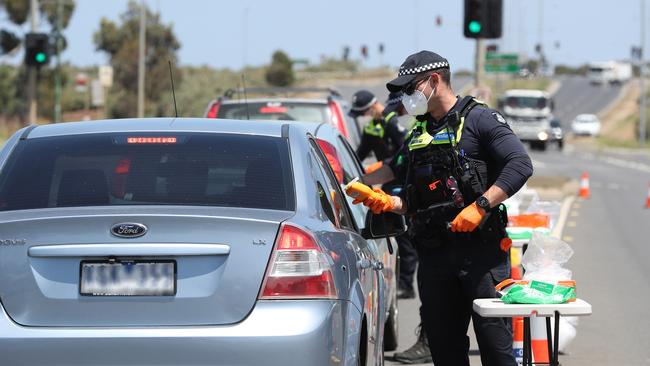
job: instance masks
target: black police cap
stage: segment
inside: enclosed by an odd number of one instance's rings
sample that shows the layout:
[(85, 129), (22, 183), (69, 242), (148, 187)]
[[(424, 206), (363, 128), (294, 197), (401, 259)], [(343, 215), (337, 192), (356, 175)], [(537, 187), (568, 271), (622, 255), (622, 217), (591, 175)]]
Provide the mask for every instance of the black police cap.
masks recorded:
[(360, 90), (353, 95), (352, 100), (351, 112), (350, 110), (349, 116), (356, 117), (365, 113), (373, 104), (377, 102), (377, 99), (373, 93), (367, 90)]
[(408, 85), (416, 79), (418, 74), (429, 71), (432, 71), (440, 69), (449, 69), (449, 64), (447, 60), (441, 56), (431, 51), (421, 51), (407, 57), (400, 67), (398, 74), (398, 77), (386, 84), (387, 89), (392, 92), (396, 92), (404, 89)]

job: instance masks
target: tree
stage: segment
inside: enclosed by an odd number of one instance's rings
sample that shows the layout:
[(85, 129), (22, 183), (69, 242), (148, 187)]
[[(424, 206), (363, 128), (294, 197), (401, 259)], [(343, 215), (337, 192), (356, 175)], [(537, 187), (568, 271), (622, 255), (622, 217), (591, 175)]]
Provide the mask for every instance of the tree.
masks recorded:
[(266, 72), (266, 79), (269, 85), (284, 87), (292, 85), (295, 80), (291, 61), (287, 54), (279, 50), (273, 53), (271, 65), (269, 67)]
[[(94, 35), (94, 42), (97, 49), (107, 53), (114, 70), (114, 94), (111, 98), (111, 108), (108, 115), (117, 118), (134, 117), (137, 113), (137, 95), (139, 32), (140, 7), (135, 1), (130, 1), (127, 10), (121, 15), (119, 25), (105, 18), (100, 21), (100, 28)], [(145, 115), (156, 116), (170, 115), (174, 109), (171, 100), (171, 85), (168, 65), (168, 61), (172, 61), (175, 69), (174, 76), (179, 78), (180, 74), (176, 68), (177, 52), (181, 45), (174, 34), (171, 26), (162, 24), (160, 19), (160, 15), (152, 13), (149, 9), (145, 8), (147, 19), (146, 23), (145, 80)], [(178, 84), (182, 81), (178, 79), (174, 81)]]

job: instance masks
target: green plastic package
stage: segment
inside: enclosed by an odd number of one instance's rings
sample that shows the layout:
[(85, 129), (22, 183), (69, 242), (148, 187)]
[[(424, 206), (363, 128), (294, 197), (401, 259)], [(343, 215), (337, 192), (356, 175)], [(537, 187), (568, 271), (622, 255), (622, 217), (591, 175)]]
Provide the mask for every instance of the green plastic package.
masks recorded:
[(511, 304), (558, 304), (565, 303), (576, 298), (575, 288), (559, 285), (555, 285), (544, 282), (536, 281), (532, 281), (529, 285), (519, 284), (512, 285), (508, 290), (501, 298), (504, 303)]

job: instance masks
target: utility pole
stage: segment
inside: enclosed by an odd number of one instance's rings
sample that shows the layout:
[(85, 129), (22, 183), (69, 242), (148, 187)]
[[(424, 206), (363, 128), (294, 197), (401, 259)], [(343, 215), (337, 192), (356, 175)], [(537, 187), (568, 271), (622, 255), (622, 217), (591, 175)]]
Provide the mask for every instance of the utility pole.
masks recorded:
[(481, 86), (483, 78), (485, 57), (485, 49), (483, 43), (483, 39), (477, 37), (476, 41), (475, 60), (475, 86), (477, 89)]
[(146, 10), (144, 0), (141, 1), (140, 11), (139, 44), (138, 80), (138, 89), (137, 112), (137, 117), (140, 118), (144, 117), (145, 90), (145, 64), (146, 20)]
[[(29, 114), (28, 119), (30, 124), (36, 124), (37, 116), (36, 86), (37, 78), (37, 68), (33, 66), (27, 66), (28, 76), (28, 98)], [(37, 0), (31, 0), (30, 3), (31, 31), (35, 33), (38, 27), (38, 4)]]
[(640, 0), (641, 9), (640, 16), (640, 53), (639, 57), (640, 73), (640, 90), (641, 92), (640, 105), (639, 145), (644, 146), (646, 142), (646, 101), (645, 78), (644, 48), (645, 44), (645, 0)]
[(56, 46), (56, 61), (55, 84), (55, 99), (54, 122), (57, 123), (61, 122), (62, 118), (61, 101), (62, 97), (61, 64), (61, 60), (62, 36), (61, 34), (63, 26), (63, 5), (62, 0), (57, 0), (57, 15), (55, 36)]

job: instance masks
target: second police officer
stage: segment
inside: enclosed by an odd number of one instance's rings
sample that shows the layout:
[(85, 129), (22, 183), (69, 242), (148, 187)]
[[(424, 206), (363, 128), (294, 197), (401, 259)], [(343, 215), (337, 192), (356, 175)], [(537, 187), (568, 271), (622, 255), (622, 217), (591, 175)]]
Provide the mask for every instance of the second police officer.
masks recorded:
[(366, 90), (360, 90), (353, 95), (350, 116), (356, 118), (358, 123), (362, 125), (363, 131), (360, 144), (357, 149), (356, 153), (361, 161), (365, 160), (373, 151), (378, 163), (391, 157), (399, 148), (402, 144), (404, 140), (406, 132), (404, 128), (399, 125), (397, 115), (391, 108), (387, 109), (379, 102), (374, 94)]
[(408, 57), (400, 67), (398, 77), (387, 83), (390, 92), (404, 91), (402, 102), (408, 113), (417, 117), (418, 122), (407, 144), (407, 164), (406, 185), (398, 196), (383, 194), (372, 196), (363, 202), (376, 213), (390, 211), (410, 215), (419, 255), (418, 284), (422, 307), (422, 318), (434, 364), (438, 366), (469, 366), (469, 340), (467, 333), (470, 319), (474, 326), (483, 366), (516, 366), (512, 350), (512, 332), (508, 320), (500, 318), (482, 318), (471, 309), (474, 298), (496, 298), (495, 284), (509, 277), (509, 243), (505, 229), (507, 214), (502, 202), (517, 192), (533, 173), (532, 163), (523, 146), (500, 114), (468, 96), (463, 98), (456, 96), (451, 87), (449, 62), (434, 52), (422, 51)]

